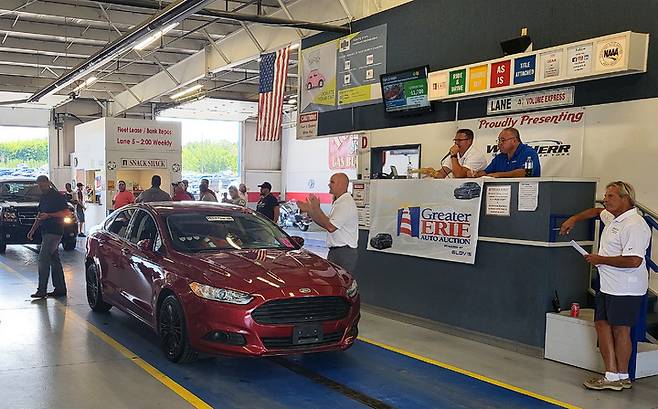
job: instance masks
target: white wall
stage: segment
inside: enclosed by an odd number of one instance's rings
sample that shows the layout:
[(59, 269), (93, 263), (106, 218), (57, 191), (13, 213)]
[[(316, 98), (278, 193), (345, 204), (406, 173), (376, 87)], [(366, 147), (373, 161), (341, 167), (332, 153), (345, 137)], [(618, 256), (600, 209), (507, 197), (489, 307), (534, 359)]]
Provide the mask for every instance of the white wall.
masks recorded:
[(242, 139), (241, 137), (242, 149), (241, 174), (249, 192), (255, 192), (259, 191), (258, 185), (265, 181), (269, 181), (272, 185), (272, 192), (280, 192), (284, 189), (281, 180), (281, 141), (256, 141), (256, 121), (249, 120), (244, 122), (242, 126)]
[(5, 107), (0, 107), (0, 126), (40, 127), (47, 127), (50, 119), (50, 109), (41, 109)]

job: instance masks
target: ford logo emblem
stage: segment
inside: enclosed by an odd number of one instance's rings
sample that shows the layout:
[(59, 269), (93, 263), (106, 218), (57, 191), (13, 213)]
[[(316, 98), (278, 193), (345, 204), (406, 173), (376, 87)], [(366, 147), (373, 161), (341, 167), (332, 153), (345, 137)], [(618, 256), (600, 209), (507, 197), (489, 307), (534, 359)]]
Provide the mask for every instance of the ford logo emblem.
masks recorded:
[(303, 294), (307, 294), (311, 292), (311, 289), (309, 288), (301, 288), (300, 287), (299, 292)]

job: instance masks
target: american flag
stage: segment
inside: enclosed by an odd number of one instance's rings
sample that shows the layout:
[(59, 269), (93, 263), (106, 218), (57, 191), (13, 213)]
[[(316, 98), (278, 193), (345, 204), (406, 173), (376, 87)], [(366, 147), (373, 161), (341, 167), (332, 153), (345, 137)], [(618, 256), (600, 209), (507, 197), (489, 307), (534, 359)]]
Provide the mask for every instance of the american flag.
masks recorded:
[(258, 111), (258, 122), (256, 138), (257, 141), (276, 141), (280, 138), (283, 107), (283, 100), (287, 76), (289, 56), (289, 45), (275, 52), (261, 55), (260, 68), (259, 100)]

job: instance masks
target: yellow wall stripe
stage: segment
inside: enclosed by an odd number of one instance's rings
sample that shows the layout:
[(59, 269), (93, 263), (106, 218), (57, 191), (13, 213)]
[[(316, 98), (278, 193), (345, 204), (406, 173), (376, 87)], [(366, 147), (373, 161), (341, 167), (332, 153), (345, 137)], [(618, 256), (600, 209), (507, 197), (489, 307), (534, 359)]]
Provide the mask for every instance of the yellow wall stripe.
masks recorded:
[(455, 372), (495, 385), (502, 388), (510, 390), (565, 408), (572, 409), (580, 409), (579, 407), (545, 396), (490, 378), (452, 365), (448, 364), (411, 352), (383, 343), (359, 336), (358, 339), (365, 342), (385, 349), (394, 352)]

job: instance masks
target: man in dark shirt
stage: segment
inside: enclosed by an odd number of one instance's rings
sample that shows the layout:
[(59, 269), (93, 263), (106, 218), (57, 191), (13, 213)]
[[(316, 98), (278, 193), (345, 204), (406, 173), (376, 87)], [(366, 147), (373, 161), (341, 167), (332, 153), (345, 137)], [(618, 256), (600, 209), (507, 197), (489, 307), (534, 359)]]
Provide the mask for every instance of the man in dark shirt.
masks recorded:
[[(29, 240), (32, 240), (37, 229), (40, 229), (42, 240), (38, 260), (38, 271), (39, 281), (37, 291), (30, 297), (37, 298), (43, 298), (47, 296), (66, 296), (67, 290), (62, 266), (59, 256), (58, 246), (62, 238), (64, 227), (64, 218), (71, 215), (64, 196), (53, 188), (47, 176), (41, 175), (36, 179), (39, 189), (42, 193), (38, 207), (39, 212), (33, 225), (27, 236)], [(51, 269), (54, 291), (46, 292)]]
[(263, 182), (259, 187), (261, 196), (256, 209), (257, 211), (276, 223), (278, 222), (280, 210), (279, 206), (278, 201), (271, 192), (272, 187), (269, 182)]

